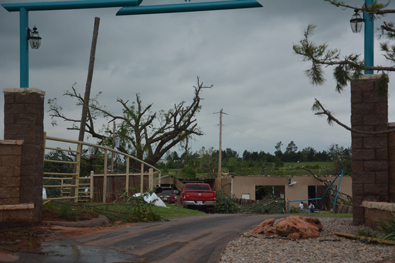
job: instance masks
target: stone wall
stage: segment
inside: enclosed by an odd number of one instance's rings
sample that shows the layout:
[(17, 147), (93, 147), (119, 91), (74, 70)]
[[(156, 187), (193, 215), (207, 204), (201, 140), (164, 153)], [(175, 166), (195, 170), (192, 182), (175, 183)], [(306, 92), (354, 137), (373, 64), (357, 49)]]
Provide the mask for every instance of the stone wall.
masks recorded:
[(22, 155), (23, 141), (19, 140), (1, 140), (0, 143), (0, 229), (16, 226), (31, 225), (34, 220), (33, 212), (34, 204), (20, 204), (20, 199), (21, 193), (20, 189), (21, 179), (21, 167)]
[[(388, 136), (389, 157), (389, 183), (388, 181), (389, 187), (389, 196), (390, 202), (395, 203), (395, 133), (389, 133)], [(388, 125), (388, 129), (391, 130), (395, 129), (395, 123), (389, 123)]]
[(379, 225), (379, 221), (378, 220), (385, 218), (390, 219), (392, 218), (391, 213), (395, 213), (394, 208), (395, 208), (392, 203), (382, 202), (373, 202), (365, 201), (363, 202), (365, 221), (365, 225), (377, 230)]
[[(352, 190), (353, 194), (353, 220), (356, 225), (365, 223), (364, 214), (363, 201), (368, 201), (389, 202), (389, 177), (388, 154), (388, 139), (387, 134), (371, 135), (352, 132), (352, 176), (353, 186)], [(368, 131), (370, 132), (387, 130), (388, 118), (388, 104), (387, 99), (379, 98), (377, 89), (378, 79), (381, 75), (364, 75), (358, 80), (351, 81), (351, 125), (353, 129), (361, 131)]]
[(41, 223), (42, 192), (43, 180), (43, 166), (44, 144), (44, 131), (43, 127), (44, 109), (44, 98), (45, 92), (34, 88), (11, 88), (3, 90), (4, 94), (4, 140), (18, 140), (23, 141), (22, 150), (22, 154), (20, 162), (20, 185), (19, 200), (20, 204), (33, 204), (33, 224)]
[(20, 183), (21, 179), (20, 175), (21, 165), (22, 151), (23, 141), (17, 140), (1, 140), (0, 143), (0, 205), (15, 204), (20, 204)]

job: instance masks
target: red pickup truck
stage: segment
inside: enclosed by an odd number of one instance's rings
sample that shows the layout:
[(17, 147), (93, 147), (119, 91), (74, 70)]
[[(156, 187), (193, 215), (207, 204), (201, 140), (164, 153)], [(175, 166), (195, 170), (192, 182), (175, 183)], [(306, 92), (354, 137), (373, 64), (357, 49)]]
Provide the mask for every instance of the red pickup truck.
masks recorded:
[(181, 205), (185, 208), (203, 209), (212, 213), (215, 213), (216, 207), (216, 192), (212, 190), (209, 184), (205, 183), (186, 183), (183, 188), (181, 192), (178, 200), (180, 205)]

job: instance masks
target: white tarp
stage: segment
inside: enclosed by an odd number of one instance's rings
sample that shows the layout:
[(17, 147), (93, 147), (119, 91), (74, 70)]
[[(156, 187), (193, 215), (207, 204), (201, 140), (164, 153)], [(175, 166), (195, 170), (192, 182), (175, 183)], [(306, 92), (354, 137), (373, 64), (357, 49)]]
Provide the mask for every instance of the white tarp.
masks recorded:
[(43, 199), (47, 199), (47, 195), (46, 190), (47, 189), (43, 188), (42, 193), (42, 197)]
[[(166, 207), (167, 208), (166, 204), (154, 193), (150, 194), (152, 195), (146, 193), (146, 194), (142, 195), (144, 196), (144, 200), (148, 203), (152, 203), (156, 206), (162, 207)], [(136, 193), (136, 194), (132, 196), (137, 197), (141, 195), (140, 193)]]

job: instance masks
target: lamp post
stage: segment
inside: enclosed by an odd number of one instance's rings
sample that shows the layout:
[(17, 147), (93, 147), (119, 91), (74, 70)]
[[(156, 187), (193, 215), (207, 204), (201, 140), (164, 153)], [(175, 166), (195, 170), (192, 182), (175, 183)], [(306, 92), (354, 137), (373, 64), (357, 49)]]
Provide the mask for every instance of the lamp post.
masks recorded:
[(59, 10), (75, 9), (101, 8), (131, 6), (138, 5), (140, 0), (94, 0), (96, 1), (88, 0), (82, 0), (78, 1), (69, 1), (47, 2), (23, 3), (15, 3), (1, 4), (8, 12), (19, 12), (20, 28), (20, 88), (29, 88), (29, 57), (28, 42), (30, 42), (34, 49), (39, 47), (41, 38), (38, 35), (37, 29), (32, 31), (28, 27), (29, 16), (29, 11)]
[[(363, 15), (363, 20), (356, 9), (355, 12), (350, 21), (351, 26), (353, 33), (359, 33), (361, 30), (363, 21), (365, 23), (364, 34), (364, 56), (365, 66), (370, 67), (374, 67), (374, 20), (373, 15), (369, 14), (365, 11)], [(365, 0), (365, 5), (368, 6), (372, 4), (374, 0)], [(365, 70), (365, 74), (373, 74), (373, 70)]]
[(36, 26), (35, 26), (32, 32), (29, 28), (28, 31), (28, 40), (31, 48), (34, 49), (39, 49), (39, 48), (41, 44), (41, 39), (42, 39), (39, 35)]

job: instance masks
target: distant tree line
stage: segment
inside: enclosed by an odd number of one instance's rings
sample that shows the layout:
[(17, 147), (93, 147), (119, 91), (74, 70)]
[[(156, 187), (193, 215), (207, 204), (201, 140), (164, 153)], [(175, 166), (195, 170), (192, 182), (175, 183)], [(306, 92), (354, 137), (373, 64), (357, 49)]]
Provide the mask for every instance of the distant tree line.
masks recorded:
[[(251, 151), (245, 150), (241, 156), (238, 152), (230, 148), (223, 149), (221, 157), (222, 167), (229, 172), (240, 175), (259, 174), (269, 174), (274, 172), (276, 168), (283, 167), (285, 162), (334, 162), (334, 169), (336, 173), (345, 168), (351, 175), (351, 148), (343, 147), (333, 143), (327, 150), (317, 151), (311, 147), (307, 147), (299, 151), (293, 140), (286, 147), (284, 153), (282, 150), (283, 143), (281, 141), (276, 144), (274, 154), (262, 151)], [(218, 161), (219, 151), (212, 148), (206, 149), (204, 146), (202, 149), (194, 153), (186, 151), (180, 155), (175, 151), (169, 152), (166, 156), (166, 163), (158, 163), (157, 166), (165, 172), (168, 169), (179, 169), (181, 174), (185, 177), (194, 179), (197, 173), (206, 173), (208, 178), (215, 178), (218, 172)]]

